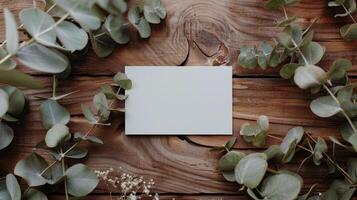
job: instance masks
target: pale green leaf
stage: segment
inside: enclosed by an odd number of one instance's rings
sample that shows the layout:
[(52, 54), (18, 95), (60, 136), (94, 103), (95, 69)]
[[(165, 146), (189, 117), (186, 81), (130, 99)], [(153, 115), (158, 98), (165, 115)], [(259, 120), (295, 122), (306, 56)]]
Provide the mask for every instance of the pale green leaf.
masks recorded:
[(62, 124), (64, 125), (68, 123), (70, 119), (70, 114), (64, 107), (57, 103), (57, 101), (51, 100), (47, 100), (43, 102), (42, 102), (40, 106), (40, 110), (41, 120), (43, 125), (46, 129), (50, 129), (53, 125), (58, 124)]
[(52, 148), (56, 147), (68, 137), (70, 133), (69, 132), (69, 128), (66, 126), (62, 124), (55, 124), (48, 130), (45, 139), (46, 145), (51, 148)]
[(76, 197), (82, 197), (87, 195), (95, 189), (99, 181), (96, 175), (86, 166), (82, 164), (76, 164), (67, 169), (66, 172), (68, 190), (69, 194), (70, 194)]
[(147, 20), (143, 17), (141, 15), (141, 10), (139, 6), (134, 6), (130, 8), (128, 14), (128, 19), (131, 24), (137, 29), (141, 38), (146, 38), (150, 37), (151, 33), (151, 29), (150, 25)]
[[(308, 63), (304, 63), (313, 65), (318, 63), (320, 61), (324, 54), (325, 50), (319, 43), (315, 42), (310, 42), (308, 45), (304, 46), (301, 48), (302, 54), (303, 54), (305, 58)], [(301, 63), (303, 63), (306, 61), (301, 58)]]
[(23, 200), (48, 200), (45, 194), (40, 191), (36, 190), (37, 189), (30, 188), (30, 189), (24, 192), (23, 196)]
[(88, 42), (88, 36), (86, 32), (82, 29), (78, 28), (75, 24), (72, 23), (67, 21), (63, 21), (55, 28), (57, 35), (58, 38), (62, 45), (67, 49), (73, 52), (74, 51), (83, 49), (87, 44)]
[(0, 89), (0, 118), (4, 116), (7, 112), (9, 108), (9, 95), (2, 89)]
[(6, 42), (7, 40), (6, 47), (7, 51), (12, 55), (15, 55), (18, 49), (19, 43), (17, 28), (17, 24), (15, 19), (12, 13), (6, 8), (4, 10), (5, 26), (6, 24), (5, 28)]
[(307, 66), (302, 66), (297, 68), (295, 71), (294, 78), (294, 82), (302, 89), (307, 89), (317, 85), (321, 85), (324, 81), (326, 77), (327, 76), (325, 71), (319, 67), (314, 65), (305, 65)]
[(234, 172), (235, 170), (235, 173), (236, 181), (240, 184), (244, 185), (249, 188), (255, 188), (259, 185), (265, 174), (267, 169), (268, 164), (267, 163), (267, 158), (265, 154), (259, 153), (253, 153), (242, 158), (236, 166)]
[(333, 116), (338, 113), (342, 110), (339, 104), (330, 96), (324, 96), (316, 99), (311, 102), (310, 107), (313, 113), (320, 117), (324, 117), (324, 118)]
[(41, 45), (36, 43), (32, 43), (32, 44), (26, 46), (20, 49), (17, 54), (17, 57), (21, 63), (33, 69), (49, 73), (59, 73), (65, 70), (69, 64), (69, 63), (68, 59), (59, 52), (54, 50), (52, 50)]
[(117, 16), (113, 15), (109, 15), (106, 19), (104, 25), (104, 26), (106, 30), (109, 34), (113, 40), (120, 44), (124, 44), (128, 43), (130, 39), (128, 31), (128, 27), (125, 23), (124, 19), (121, 15)]
[(0, 150), (5, 148), (12, 142), (14, 135), (13, 129), (6, 124), (2, 122), (0, 122)]
[(6, 176), (6, 186), (9, 193), (11, 197), (11, 200), (21, 200), (21, 189), (19, 184), (16, 178), (13, 174), (12, 175), (11, 173)]

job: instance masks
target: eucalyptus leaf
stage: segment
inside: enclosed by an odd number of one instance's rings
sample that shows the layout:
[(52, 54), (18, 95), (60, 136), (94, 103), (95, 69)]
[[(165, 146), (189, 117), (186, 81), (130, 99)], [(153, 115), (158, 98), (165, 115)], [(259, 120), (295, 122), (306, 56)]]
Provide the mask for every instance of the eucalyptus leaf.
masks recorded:
[[(14, 171), (15, 175), (19, 176), (26, 180), (26, 181), (30, 187), (40, 186), (45, 184), (48, 182), (47, 181), (41, 174), (43, 171), (48, 165), (47, 163), (42, 157), (35, 153), (32, 153), (32, 154), (24, 159), (20, 160), (16, 165)], [(49, 173), (45, 172), (44, 175), (48, 174)]]
[(29, 8), (21, 11), (19, 15), (20, 15), (20, 19), (26, 30), (30, 35), (34, 37), (36, 41), (44, 45), (56, 45), (56, 33), (54, 29), (55, 25), (55, 22), (53, 18), (47, 13), (37, 8)]
[(243, 67), (244, 68), (252, 69), (256, 67), (258, 63), (257, 62), (257, 61), (254, 49), (250, 48), (246, 46), (242, 46), (240, 49), (240, 53), (238, 57), (238, 61), (239, 65)]
[(333, 116), (342, 110), (338, 102), (337, 102), (330, 96), (323, 96), (316, 99), (311, 102), (310, 107), (313, 113), (318, 116), (320, 117), (324, 117), (324, 118)]
[(16, 178), (13, 174), (12, 175), (11, 173), (6, 176), (6, 187), (11, 197), (11, 200), (21, 200), (21, 189), (19, 184)]
[(271, 0), (267, 1), (264, 5), (264, 8), (270, 10), (274, 10), (279, 9), (283, 6), (285, 5), (285, 0)]
[(60, 53), (54, 50), (52, 50), (41, 45), (36, 43), (33, 43), (23, 47), (18, 51), (17, 56), (20, 62), (29, 67), (36, 70), (49, 73), (59, 73), (65, 70), (69, 64), (69, 62), (67, 58)]
[(97, 15), (95, 11), (90, 8), (86, 6), (81, 4), (81, 1), (73, 0), (55, 0), (55, 3), (71, 15), (84, 29), (95, 30), (99, 28), (101, 24), (100, 19)]
[(78, 132), (77, 131), (74, 135), (74, 139), (77, 141), (87, 141), (97, 144), (103, 144), (103, 141), (95, 136), (91, 135), (84, 135)]
[(328, 151), (328, 147), (324, 139), (320, 137), (318, 137), (314, 148), (313, 159), (313, 160), (315, 164), (315, 165), (319, 165), (321, 164), (321, 160), (323, 157), (323, 153), (326, 153)]
[(296, 199), (302, 187), (303, 183), (303, 181), (301, 177), (297, 174), (291, 173), (292, 172), (281, 171), (283, 172), (266, 177), (263, 181), (261, 185), (259, 190), (261, 194), (264, 198), (264, 200), (292, 200)]
[(160, 0), (145, 0), (143, 9), (145, 18), (149, 23), (155, 24), (159, 24), (161, 21), (162, 18), (163, 20), (166, 16), (166, 11)]
[(67, 153), (66, 154), (65, 156), (69, 158), (77, 159), (81, 159), (87, 156), (88, 152), (88, 150), (83, 148), (78, 147), (74, 147), (72, 150)]
[(38, 89), (43, 88), (43, 83), (38, 80), (37, 80), (33, 77), (22, 72), (15, 70), (6, 71), (0, 70), (0, 82), (6, 84), (8, 84), (14, 86), (25, 87), (33, 89)]
[(9, 95), (2, 89), (0, 89), (0, 118), (4, 116), (7, 112), (9, 108)]
[(87, 106), (83, 104), (81, 105), (82, 111), (82, 112), (90, 124), (96, 124), (98, 122), (95, 116), (92, 112), (90, 108)]
[(345, 77), (347, 71), (351, 69), (352, 68), (352, 64), (349, 60), (345, 59), (338, 59), (334, 61), (327, 74), (327, 79), (334, 80), (339, 80)]
[(284, 78), (285, 79), (289, 79), (293, 77), (297, 68), (298, 68), (302, 65), (300, 65), (296, 63), (287, 63), (289, 64), (285, 64), (281, 69), (280, 72), (280, 76)]
[[(301, 50), (304, 57), (308, 63), (304, 63), (307, 64), (313, 65), (316, 64), (320, 61), (324, 54), (325, 50), (319, 43), (315, 42), (311, 42), (307, 45), (302, 47)], [(302, 64), (305, 60), (304, 61), (301, 57), (301, 59)]]
[(307, 89), (317, 85), (321, 85), (324, 81), (326, 77), (327, 76), (325, 71), (319, 67), (314, 65), (305, 65), (307, 66), (302, 66), (297, 68), (295, 71), (294, 78), (294, 82), (302, 89)]
[[(342, 2), (343, 6), (347, 9), (344, 13), (336, 14), (335, 13), (335, 17), (344, 17), (349, 15), (350, 14), (354, 13), (356, 10), (356, 4), (355, 0), (346, 0)], [(337, 4), (337, 6), (339, 6), (342, 4)], [(334, 6), (330, 4), (328, 4), (331, 6)]]
[(357, 39), (357, 24), (353, 23), (354, 24), (349, 24), (345, 25), (340, 28), (340, 33), (342, 37), (345, 41), (352, 41)]
[(230, 182), (236, 182), (234, 171), (234, 170), (230, 171), (223, 171), (221, 172), (223, 176), (225, 179), (226, 180)]
[(232, 138), (226, 142), (225, 146), (224, 147), (229, 150), (232, 149), (235, 144), (237, 140), (237, 139), (238, 138), (234, 137)]
[(40, 111), (41, 119), (43, 126), (47, 129), (49, 129), (56, 124), (62, 124), (64, 125), (68, 123), (70, 119), (70, 113), (62, 106), (56, 101), (52, 100), (47, 100), (43, 102), (42, 102), (40, 106)]
[(253, 153), (242, 158), (236, 166), (234, 172), (235, 170), (235, 173), (236, 181), (240, 184), (244, 185), (249, 188), (255, 188), (259, 185), (265, 174), (267, 169), (268, 164), (267, 163), (267, 158), (265, 154), (259, 153)]
[(125, 44), (129, 42), (130, 38), (128, 31), (128, 27), (124, 19), (121, 15), (115, 16), (117, 15), (109, 15), (106, 19), (104, 25), (105, 29), (109, 34), (114, 41), (120, 44)]
[(238, 151), (229, 151), (223, 156), (222, 156), (218, 162), (218, 167), (220, 170), (221, 171), (234, 171), (235, 166), (236, 166), (241, 159), (246, 156), (246, 154), (242, 152)]
[(18, 49), (19, 43), (17, 28), (17, 24), (15, 18), (11, 12), (6, 8), (4, 10), (5, 26), (6, 24), (5, 28), (6, 42), (7, 40), (6, 47), (7, 51), (12, 55), (15, 55)]
[(132, 88), (132, 81), (127, 77), (125, 73), (119, 72), (114, 76), (113, 80), (115, 84), (116, 83), (117, 85), (125, 90), (128, 90)]
[(334, 180), (332, 184), (330, 186), (328, 190), (328, 195), (325, 195), (324, 198), (328, 200), (332, 199), (345, 200), (350, 200), (352, 197), (356, 189), (355, 188), (351, 188), (351, 185), (348, 183), (344, 181), (340, 180)]
[(6, 180), (2, 179), (0, 179), (0, 196), (1, 200), (12, 200), (10, 195), (7, 189), (6, 184)]
[(349, 174), (352, 179), (352, 181), (356, 182), (357, 180), (357, 158), (349, 158), (347, 164), (347, 173)]
[(76, 197), (81, 197), (85, 196), (94, 190), (98, 184), (99, 181), (96, 175), (86, 166), (82, 164), (76, 164), (67, 169), (66, 172), (68, 190), (69, 194), (70, 194)]
[(107, 33), (102, 29), (98, 29), (100, 30), (97, 30), (89, 32), (90, 39), (92, 46), (93, 49), (97, 56), (102, 57), (106, 57), (110, 55), (113, 51), (115, 47), (115, 43)]
[(51, 148), (57, 147), (57, 146), (69, 136), (69, 128), (66, 126), (62, 124), (56, 124), (52, 126), (48, 131), (45, 138), (46, 145)]
[(23, 92), (16, 88), (17, 87), (10, 86), (6, 86), (2, 88), (8, 95), (9, 99), (9, 106), (7, 112), (9, 114), (14, 117), (20, 117), (20, 116), (23, 112), (25, 108), (26, 102), (26, 98)]
[(278, 158), (279, 161), (283, 156), (284, 153), (283, 152), (279, 145), (273, 145), (269, 147), (269, 148), (264, 151), (264, 155), (265, 153), (267, 157), (267, 160), (269, 160), (274, 158)]
[(304, 134), (304, 130), (303, 127), (299, 126), (291, 129), (290, 129), (280, 145), (280, 147), (284, 155), (283, 158), (283, 162), (286, 163), (290, 162), (294, 156), (295, 154), (295, 150), (297, 145), (302, 139)]
[(88, 41), (88, 36), (86, 32), (82, 29), (78, 28), (75, 24), (72, 23), (67, 21), (62, 21), (55, 29), (56, 33), (59, 40), (65, 48), (71, 51), (71, 52), (82, 49), (87, 45)]
[(23, 196), (23, 200), (48, 200), (48, 199), (45, 194), (40, 191), (37, 190), (32, 188), (30, 188), (24, 192)]
[[(342, 125), (340, 129), (341, 135), (344, 140), (350, 143), (353, 147), (356, 152), (357, 150), (357, 133), (353, 131), (350, 124), (348, 123), (346, 123)], [(357, 124), (356, 122), (353, 122), (354, 126), (356, 126)]]
[(148, 22), (145, 18), (141, 16), (141, 10), (139, 6), (134, 6), (130, 8), (128, 12), (128, 19), (131, 24), (137, 29), (141, 38), (146, 38), (150, 37), (151, 33), (151, 28)]
[(11, 127), (6, 124), (2, 122), (0, 122), (0, 150), (5, 148), (12, 142), (14, 135), (13, 129)]

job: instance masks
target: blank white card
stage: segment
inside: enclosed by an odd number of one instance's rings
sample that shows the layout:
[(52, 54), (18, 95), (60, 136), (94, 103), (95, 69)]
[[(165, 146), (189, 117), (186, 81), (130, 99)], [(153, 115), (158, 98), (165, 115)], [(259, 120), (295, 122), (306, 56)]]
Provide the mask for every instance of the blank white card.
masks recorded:
[(125, 69), (126, 74), (132, 81), (133, 85), (132, 89), (126, 92), (128, 97), (125, 103), (125, 131), (127, 135), (232, 135), (232, 67), (196, 67), (152, 66), (127, 66)]

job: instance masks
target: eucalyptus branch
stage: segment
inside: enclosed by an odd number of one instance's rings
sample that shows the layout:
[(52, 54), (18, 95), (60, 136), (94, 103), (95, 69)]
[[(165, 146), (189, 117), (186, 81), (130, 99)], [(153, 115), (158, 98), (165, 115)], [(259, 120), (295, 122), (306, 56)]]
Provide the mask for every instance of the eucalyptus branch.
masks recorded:
[(350, 11), (346, 8), (346, 6), (342, 3), (341, 5), (346, 12), (347, 14), (348, 12), (349, 17), (352, 19), (353, 23), (356, 23), (356, 21), (353, 16), (352, 16)]

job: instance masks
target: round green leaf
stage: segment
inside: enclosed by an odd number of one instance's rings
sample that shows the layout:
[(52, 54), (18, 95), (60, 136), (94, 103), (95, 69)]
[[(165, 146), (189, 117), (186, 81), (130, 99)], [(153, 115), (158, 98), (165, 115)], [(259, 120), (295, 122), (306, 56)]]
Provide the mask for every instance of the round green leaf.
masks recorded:
[(338, 59), (334, 61), (328, 72), (328, 79), (333, 80), (339, 80), (345, 77), (347, 71), (351, 69), (352, 67), (352, 62), (346, 59)]
[(132, 88), (132, 81), (127, 77), (125, 73), (119, 72), (114, 76), (113, 80), (116, 84), (125, 90), (128, 90)]
[[(302, 53), (309, 64), (313, 65), (319, 62), (323, 56), (325, 51), (325, 50), (319, 43), (315, 42), (311, 42), (307, 45), (302, 47), (301, 49)], [(301, 63), (303, 63), (302, 57), (301, 59)], [(305, 64), (307, 64), (306, 62)]]
[(257, 57), (256, 59), (254, 48), (252, 48), (245, 46), (243, 46), (240, 48), (240, 52), (238, 58), (238, 62), (241, 67), (250, 69), (254, 69), (257, 65)]
[(32, 43), (32, 44), (26, 46), (20, 49), (17, 54), (17, 57), (21, 63), (33, 69), (49, 73), (59, 73), (65, 70), (69, 64), (69, 63), (68, 59), (59, 52), (54, 50), (52, 50), (41, 45), (36, 43)]
[(21, 11), (19, 15), (20, 15), (20, 19), (25, 28), (28, 33), (32, 35), (35, 39), (35, 40), (44, 45), (54, 45), (56, 42), (56, 33), (54, 29), (51, 27), (54, 27), (55, 22), (51, 16), (47, 13), (37, 8), (29, 8)]
[(293, 77), (295, 73), (295, 70), (301, 66), (302, 65), (300, 65), (296, 63), (287, 63), (289, 64), (285, 64), (281, 69), (280, 72), (280, 76), (285, 79), (289, 79)]
[(338, 103), (330, 96), (324, 96), (316, 99), (311, 102), (310, 107), (313, 113), (320, 117), (330, 117), (336, 114), (342, 110)]
[(0, 118), (4, 116), (7, 112), (9, 108), (9, 97), (7, 93), (2, 89), (0, 89)]
[(69, 13), (75, 20), (77, 22), (85, 29), (95, 30), (99, 28), (101, 24), (100, 18), (97, 15), (95, 11), (83, 4), (81, 4), (81, 1), (73, 0), (55, 0), (55, 3), (60, 7)]
[(17, 28), (17, 24), (15, 19), (12, 13), (6, 8), (4, 10), (5, 25), (6, 42), (7, 40), (6, 47), (7, 51), (12, 55), (15, 55), (18, 49), (18, 41), (19, 43)]
[(257, 124), (261, 130), (266, 131), (270, 130), (269, 129), (269, 120), (267, 116), (262, 115), (261, 117), (260, 115), (257, 121)]
[(63, 124), (63, 125), (68, 123), (70, 119), (70, 114), (64, 107), (57, 103), (57, 101), (51, 100), (47, 100), (43, 102), (42, 102), (40, 106), (40, 113), (43, 126), (47, 129), (50, 129), (53, 125), (58, 124)]
[(31, 188), (29, 189), (25, 192), (23, 196), (23, 200), (48, 200), (46, 196), (46, 195), (41, 192), (35, 189)]
[(2, 179), (0, 179), (0, 199), (3, 200), (12, 200), (10, 195), (7, 189), (6, 184), (6, 180)]
[(13, 129), (4, 123), (2, 122), (0, 122), (0, 150), (5, 148), (12, 142), (14, 135)]
[(113, 51), (115, 47), (115, 43), (111, 38), (104, 30), (100, 29), (98, 30), (97, 30), (89, 32), (90, 39), (92, 47), (94, 51), (98, 57), (106, 57), (110, 55)]
[(295, 71), (294, 78), (294, 82), (302, 89), (307, 89), (314, 86), (322, 84), (326, 77), (326, 72), (322, 69), (321, 68), (314, 65), (305, 65), (307, 66), (302, 66), (297, 68)]
[[(353, 147), (356, 152), (357, 150), (357, 133), (354, 132), (349, 123), (346, 123), (342, 125), (340, 129), (341, 135), (344, 140), (350, 143)], [(353, 122), (354, 126), (356, 126), (357, 124), (356, 122)]]
[(8, 95), (9, 97), (9, 108), (7, 112), (8, 113), (12, 116), (15, 117), (20, 117), (20, 116), (23, 112), (25, 108), (26, 102), (26, 98), (23, 92), (16, 88), (17, 87), (10, 86), (6, 86), (2, 88)]
[[(24, 159), (20, 160), (16, 165), (14, 171), (15, 175), (19, 176), (26, 180), (26, 181), (30, 187), (40, 186), (46, 184), (47, 180), (42, 176), (41, 175), (42, 171), (49, 165), (47, 163), (42, 157), (35, 153), (32, 153), (32, 154)], [(43, 174), (46, 175), (47, 173)]]
[(349, 24), (345, 25), (340, 28), (340, 33), (342, 37), (345, 41), (352, 41), (357, 39), (357, 24), (353, 23), (355, 24)]
[(313, 159), (313, 160), (315, 164), (315, 165), (319, 165), (321, 164), (321, 160), (323, 157), (323, 153), (326, 153), (328, 151), (328, 147), (324, 139), (320, 137), (318, 137), (317, 141), (314, 148)]
[(19, 184), (16, 178), (13, 174), (8, 174), (6, 177), (6, 186), (9, 193), (11, 197), (11, 200), (21, 200), (21, 189)]
[(290, 129), (280, 145), (280, 147), (284, 155), (283, 160), (284, 163), (290, 162), (293, 157), (295, 154), (295, 150), (296, 146), (302, 139), (304, 134), (304, 130), (303, 127), (299, 126), (291, 129)]
[(140, 16), (141, 11), (139, 6), (134, 6), (130, 8), (128, 14), (128, 19), (131, 24), (137, 29), (141, 38), (146, 38), (150, 37), (151, 33), (151, 28), (148, 22), (145, 18)]
[(161, 19), (164, 19), (166, 16), (166, 11), (160, 0), (145, 0), (144, 7), (143, 7), (145, 19), (150, 23), (155, 24), (157, 24), (161, 22)]
[(96, 175), (86, 166), (82, 164), (77, 164), (67, 169), (66, 172), (68, 190), (69, 194), (70, 194), (76, 197), (82, 197), (87, 195), (95, 189), (99, 181)]
[(69, 134), (70, 134), (69, 131), (68, 127), (62, 124), (56, 124), (50, 128), (48, 131), (45, 138), (46, 145), (51, 148), (53, 148), (55, 147), (67, 138), (68, 138)]
[(302, 187), (303, 183), (303, 181), (299, 175), (288, 172), (281, 172), (281, 173), (269, 176), (264, 179), (261, 186), (259, 191), (264, 198), (266, 200), (292, 200), (296, 199)]
[(267, 158), (267, 160), (269, 160), (276, 157), (280, 157), (278, 158), (282, 157), (283, 153), (279, 145), (273, 145), (271, 146), (266, 150), (263, 152), (266, 154)]
[(78, 28), (75, 24), (72, 23), (67, 21), (63, 21), (55, 28), (57, 35), (58, 38), (64, 47), (69, 50), (73, 52), (74, 51), (83, 49), (87, 44), (88, 42), (88, 36), (86, 32), (82, 29)]
[(245, 155), (243, 152), (237, 151), (229, 151), (223, 156), (222, 156), (218, 162), (218, 168), (222, 171), (233, 171), (235, 167), (238, 163)]
[(236, 182), (234, 171), (234, 170), (230, 171), (223, 171), (221, 172), (226, 181), (231, 182)]
[(104, 26), (106, 30), (109, 34), (113, 40), (120, 44), (126, 44), (130, 39), (128, 32), (128, 28), (125, 24), (125, 22), (122, 16), (121, 15), (117, 16), (113, 15), (109, 15), (106, 19)]
[(268, 164), (267, 163), (267, 158), (265, 154), (259, 153), (253, 153), (242, 158), (236, 166), (234, 172), (235, 170), (235, 173), (236, 181), (240, 184), (244, 185), (249, 188), (254, 188), (258, 186), (263, 178), (266, 172)]

